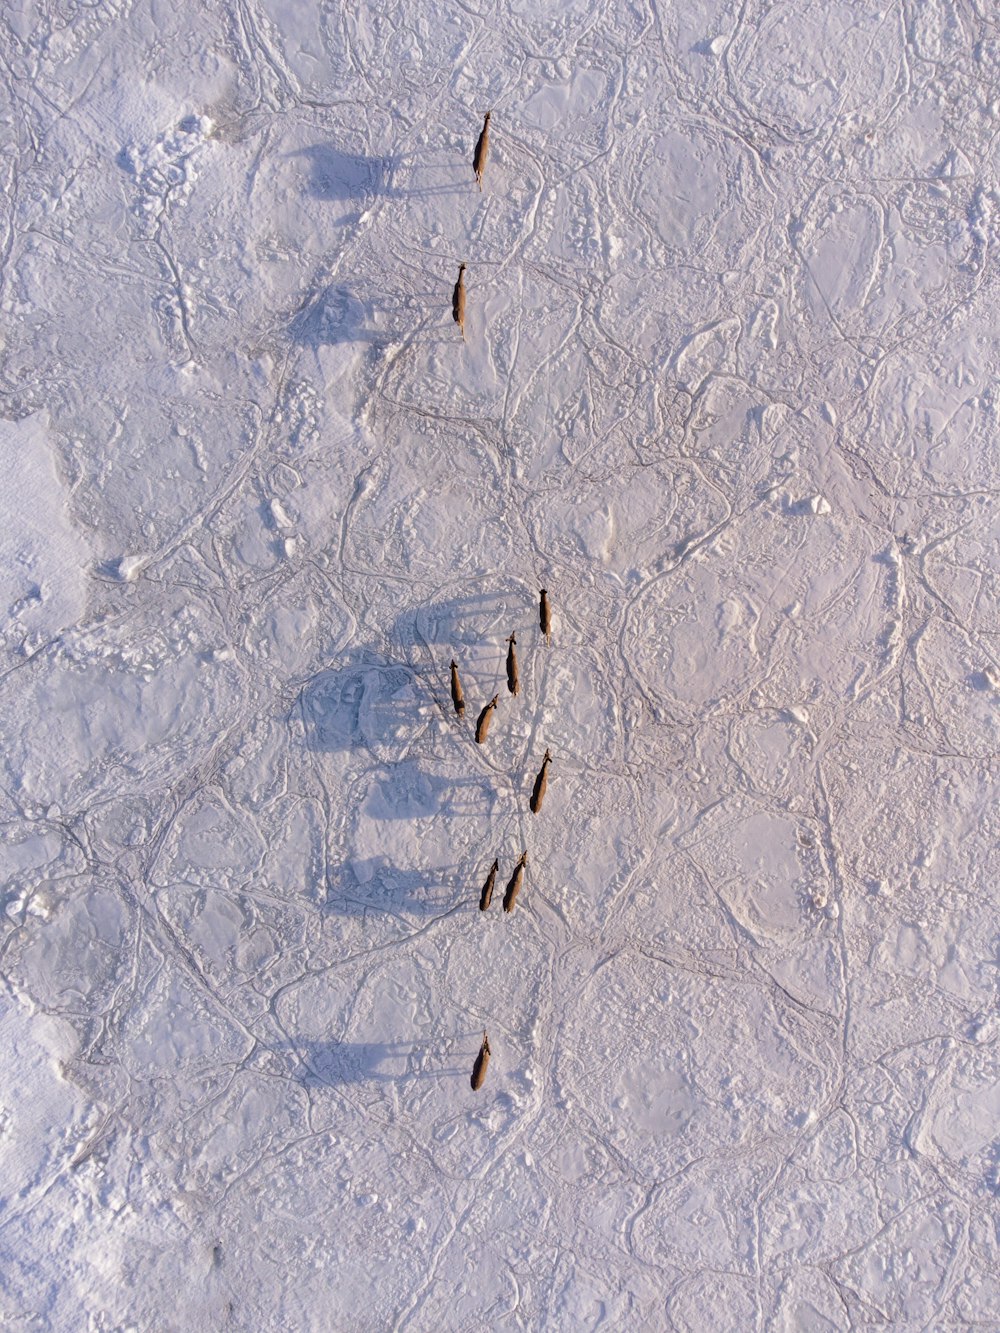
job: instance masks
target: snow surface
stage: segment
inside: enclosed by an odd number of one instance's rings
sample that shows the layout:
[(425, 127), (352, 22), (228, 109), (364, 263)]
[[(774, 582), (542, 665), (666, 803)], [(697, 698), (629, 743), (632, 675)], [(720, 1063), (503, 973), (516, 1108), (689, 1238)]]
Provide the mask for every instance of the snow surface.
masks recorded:
[[(998, 757), (1000, 21), (991, 0), (766, 0), (318, 3), (314, 0), (10, 0), (1, 15), (0, 559), (0, 949), (0, 1324), (5, 1329), (1000, 1329)], [(458, 261), (468, 263), (466, 342), (450, 319)], [(481, 194), (470, 161), (487, 107), (493, 139)], [(515, 912), (501, 912), (502, 888), (525, 848), (530, 862)], [(544, 748), (554, 756), (544, 811), (527, 811)], [(506, 638), (517, 631), (522, 693), (505, 693)], [(484, 1027), (494, 1055), (480, 1093), (468, 1081)], [(478, 710), (501, 692), (488, 742), (471, 739)], [(448, 697), (454, 655), (468, 702), (459, 722)], [(477, 908), (493, 857), (502, 865), (492, 909)], [(539, 587), (553, 604), (552, 643), (538, 633)]]

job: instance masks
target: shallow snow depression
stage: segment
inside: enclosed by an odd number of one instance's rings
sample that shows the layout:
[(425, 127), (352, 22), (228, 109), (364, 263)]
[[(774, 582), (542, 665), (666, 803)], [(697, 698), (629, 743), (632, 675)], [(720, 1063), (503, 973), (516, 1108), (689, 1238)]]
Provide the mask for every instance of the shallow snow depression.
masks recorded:
[[(998, 586), (998, 27), (984, 1), (769, 3), (324, 6), (265, 0), (211, 6), (36, 1), (0, 18), (4, 192), (0, 221), (0, 450), (6, 497), (0, 580), (0, 949), (0, 1324), (37, 1329), (799, 1329), (1000, 1327), (997, 943)], [(479, 904), (494, 859), (501, 890), (528, 852), (515, 912)], [(486, 109), (493, 113), (481, 192), (472, 162)], [(469, 1083), (485, 1028), (492, 1057), (478, 1092)], [(543, 810), (528, 808), (546, 750), (552, 756)], [(475, 745), (476, 717), (498, 695), (487, 738)], [(464, 262), (464, 341), (451, 305)], [(552, 600), (551, 641), (539, 625), (539, 588)], [(450, 662), (456, 661), (467, 708), (454, 712)], [(518, 694), (508, 688), (509, 636), (516, 635)]]

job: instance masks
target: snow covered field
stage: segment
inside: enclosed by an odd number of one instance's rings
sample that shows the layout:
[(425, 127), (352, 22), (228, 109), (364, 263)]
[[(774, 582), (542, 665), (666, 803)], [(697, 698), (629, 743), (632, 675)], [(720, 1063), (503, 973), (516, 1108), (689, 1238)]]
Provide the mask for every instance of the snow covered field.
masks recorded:
[[(0, 546), (0, 1325), (5, 1330), (689, 1330), (1000, 1329), (1000, 821), (997, 817), (1000, 365), (1000, 17), (991, 0), (416, 0), (348, 5), (325, 0), (8, 0), (0, 15), (0, 460), (4, 498)], [(450, 318), (459, 261), (468, 264), (466, 342)], [(480, 194), (471, 152), (489, 107), (493, 142)], [(529, 813), (530, 787), (547, 747), (554, 758), (544, 810)], [(515, 911), (501, 911), (502, 889), (524, 849), (529, 867)], [(481, 1091), (469, 1079), (484, 1027), (494, 1054)], [(516, 630), (522, 692), (508, 695), (503, 657)], [(494, 906), (481, 914), (478, 894), (494, 856), (501, 866)], [(500, 692), (487, 742), (472, 740), (478, 710)], [(468, 703), (459, 721), (448, 696), (454, 656)], [(552, 643), (538, 630), (539, 587), (553, 601)]]

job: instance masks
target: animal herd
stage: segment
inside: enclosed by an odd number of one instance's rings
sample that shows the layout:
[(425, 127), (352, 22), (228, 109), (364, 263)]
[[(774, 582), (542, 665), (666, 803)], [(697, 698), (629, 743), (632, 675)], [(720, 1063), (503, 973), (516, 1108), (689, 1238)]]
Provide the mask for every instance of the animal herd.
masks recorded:
[[(542, 765), (535, 779), (529, 805), (531, 813), (539, 813), (547, 787), (549, 765), (552, 761), (550, 751), (545, 749)], [(508, 690), (513, 697), (520, 693), (520, 679), (516, 648), (516, 634), (512, 633), (507, 640), (508, 648), (506, 667)], [(495, 694), (479, 713), (475, 730), (475, 742), (481, 745), (486, 741), (491, 723), (499, 704), (499, 694)], [(456, 660), (450, 662), (450, 686), (453, 705), (457, 716), (463, 718), (465, 710), (464, 694)], [(481, 911), (489, 907), (498, 865), (495, 861), (481, 896)], [(550, 616), (546, 593), (543, 589), (540, 610), (540, 622), (548, 640), (550, 632)], [(517, 888), (512, 893), (510, 884), (504, 905), (506, 910), (510, 911), (517, 894)], [(527, 864), (526, 852), (519, 865)], [(512, 906), (506, 905), (508, 896)]]
[[(489, 149), (489, 131), (491, 112), (486, 111), (483, 128), (477, 141), (473, 156), (473, 170), (480, 189), (482, 191), (482, 181)], [(466, 263), (462, 262), (459, 266), (458, 277), (453, 290), (452, 303), (452, 313), (454, 321), (458, 324), (464, 340), (465, 336), (465, 319), (466, 297), (465, 277)]]
[[(502, 906), (505, 913), (512, 913), (523, 887), (529, 852), (524, 850), (514, 867), (505, 889)], [(487, 111), (473, 154), (473, 172), (481, 191), (489, 149), (491, 112)], [(467, 265), (463, 260), (460, 264), (452, 295), (452, 317), (465, 339), (466, 289), (465, 276)], [(512, 632), (507, 640), (506, 671), (508, 692), (515, 697), (521, 692), (516, 633)], [(479, 746), (486, 742), (499, 705), (499, 695), (495, 694), (479, 711), (474, 732), (475, 741)], [(541, 810), (547, 786), (551, 755), (548, 748), (534, 782), (529, 804), (532, 814), (538, 814)], [(484, 1030), (481, 1046), (475, 1060), (471, 1077), (471, 1087), (475, 1091), (483, 1086), (491, 1054), (488, 1035)], [(450, 692), (455, 713), (459, 719), (464, 717), (466, 704), (458, 664), (453, 658), (450, 663)], [(494, 859), (480, 893), (479, 908), (483, 913), (490, 908), (500, 867), (498, 859)], [(551, 640), (551, 613), (547, 591), (540, 589), (539, 626), (547, 642)]]
[[(508, 914), (512, 912), (522, 889), (528, 861), (528, 851), (524, 850), (514, 867), (503, 896), (503, 911)], [(546, 748), (541, 766), (535, 778), (529, 802), (530, 813), (537, 814), (541, 811), (547, 787), (549, 768), (552, 762), (551, 752)], [(516, 697), (520, 691), (520, 677), (516, 646), (516, 633), (512, 632), (507, 640), (506, 676), (509, 695)], [(482, 744), (486, 741), (491, 723), (498, 709), (500, 694), (495, 694), (479, 713), (475, 730), (476, 744)], [(494, 858), (479, 895), (479, 909), (483, 913), (490, 908), (500, 868), (499, 859)], [(450, 663), (450, 685), (452, 702), (457, 717), (463, 718), (465, 710), (465, 700), (457, 663), (453, 658)], [(478, 1090), (483, 1084), (490, 1055), (488, 1035), (484, 1032), (483, 1041), (475, 1062), (471, 1079), (472, 1090)], [(539, 608), (540, 628), (548, 643), (551, 637), (551, 611), (546, 590), (541, 590)]]

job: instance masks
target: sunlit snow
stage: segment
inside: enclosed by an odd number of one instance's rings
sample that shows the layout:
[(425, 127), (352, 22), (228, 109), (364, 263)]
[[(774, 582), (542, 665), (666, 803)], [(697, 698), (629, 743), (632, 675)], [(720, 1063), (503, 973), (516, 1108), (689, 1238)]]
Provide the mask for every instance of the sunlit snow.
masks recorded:
[[(999, 754), (1000, 28), (989, 0), (768, 0), (319, 3), (314, 0), (12, 0), (0, 14), (0, 463), (4, 501), (0, 540), (0, 1326), (6, 1330), (799, 1330), (1000, 1328)], [(481, 192), (472, 161), (486, 110), (493, 112)], [(466, 290), (464, 340), (451, 312), (461, 262)], [(478, 1092), (470, 1081), (485, 1029), (492, 1057)], [(528, 806), (546, 751), (551, 757), (543, 809)], [(515, 633), (520, 689), (510, 693), (505, 661)], [(451, 702), (452, 659), (465, 694), (462, 718)], [(489, 910), (479, 898), (494, 858), (499, 868)]]

